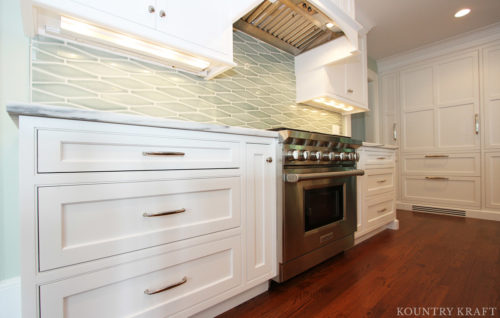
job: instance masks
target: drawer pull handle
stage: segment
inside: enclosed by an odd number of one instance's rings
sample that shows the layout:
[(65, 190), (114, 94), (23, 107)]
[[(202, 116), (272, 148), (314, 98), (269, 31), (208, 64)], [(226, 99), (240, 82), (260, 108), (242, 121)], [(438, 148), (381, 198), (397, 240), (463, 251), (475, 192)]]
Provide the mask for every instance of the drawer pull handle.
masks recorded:
[(387, 208), (383, 208), (383, 209), (376, 211), (379, 213), (381, 213), (387, 211)]
[(387, 181), (386, 179), (381, 179), (383, 180), (377, 180), (377, 183), (383, 183)]
[(479, 114), (475, 114), (474, 121), (475, 119), (475, 125), (474, 123), (475, 130), (475, 134), (478, 135), (479, 133), (479, 127), (480, 129), (479, 124), (480, 126), (479, 121)]
[(178, 282), (163, 288), (155, 290), (151, 290), (147, 289), (143, 292), (148, 295), (152, 295), (163, 292), (168, 290), (179, 286), (187, 282), (187, 276), (183, 277), (181, 281)]
[(143, 213), (143, 217), (153, 217), (164, 216), (169, 215), (182, 213), (186, 211), (186, 209), (182, 208), (182, 209), (170, 211), (161, 212), (157, 213), (146, 213), (148, 212)]
[(355, 91), (352, 89), (347, 89), (348, 94), (349, 93), (353, 93)]
[(186, 153), (180, 152), (143, 152), (143, 156), (184, 156), (185, 154)]
[(377, 160), (384, 160), (387, 158), (385, 157), (377, 157)]
[(450, 156), (448, 155), (425, 155), (425, 158), (447, 158)]
[(445, 177), (428, 176), (427, 176), (426, 175), (425, 179), (430, 180), (449, 180), (449, 178)]

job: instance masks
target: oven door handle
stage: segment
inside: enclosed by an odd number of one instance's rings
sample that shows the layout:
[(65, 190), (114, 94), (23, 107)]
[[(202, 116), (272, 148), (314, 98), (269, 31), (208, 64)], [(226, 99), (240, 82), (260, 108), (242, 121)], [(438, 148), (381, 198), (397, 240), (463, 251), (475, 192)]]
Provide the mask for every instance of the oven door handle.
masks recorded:
[(361, 176), (365, 174), (364, 170), (358, 170), (341, 171), (335, 172), (322, 172), (318, 173), (296, 174), (285, 174), (285, 181), (291, 183), (295, 183), (303, 180), (324, 179), (329, 178), (327, 179), (333, 178), (342, 177)]

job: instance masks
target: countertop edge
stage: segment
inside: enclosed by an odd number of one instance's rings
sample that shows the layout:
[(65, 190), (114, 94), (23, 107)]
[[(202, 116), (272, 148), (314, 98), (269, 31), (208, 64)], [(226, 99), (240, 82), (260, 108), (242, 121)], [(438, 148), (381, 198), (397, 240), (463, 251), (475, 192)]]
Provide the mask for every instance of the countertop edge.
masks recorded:
[(55, 118), (73, 120), (78, 120), (107, 123), (131, 125), (164, 128), (168, 128), (221, 133), (264, 137), (279, 138), (278, 132), (249, 128), (228, 126), (213, 124), (208, 124), (190, 121), (184, 121), (154, 117), (137, 115), (123, 114), (92, 110), (88, 110), (59, 106), (53, 106), (31, 103), (22, 103), (12, 102), (7, 104), (6, 110), (12, 117), (25, 116)]
[(395, 150), (399, 149), (399, 147), (394, 145), (383, 144), (377, 143), (363, 142), (362, 145), (364, 147), (377, 148), (381, 148), (386, 149)]

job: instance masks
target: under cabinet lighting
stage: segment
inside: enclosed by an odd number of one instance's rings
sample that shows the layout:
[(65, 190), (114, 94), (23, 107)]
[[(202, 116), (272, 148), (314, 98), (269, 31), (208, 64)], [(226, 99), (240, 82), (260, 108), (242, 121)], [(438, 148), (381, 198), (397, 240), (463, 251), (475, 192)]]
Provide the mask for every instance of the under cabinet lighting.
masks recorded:
[(114, 44), (123, 48), (130, 49), (165, 59), (173, 62), (172, 64), (180, 63), (192, 68), (202, 71), (208, 67), (211, 64), (207, 61), (190, 56), (165, 47), (150, 43), (130, 37), (126, 35), (91, 25), (86, 23), (62, 16), (61, 19), (61, 29), (91, 38)]
[(455, 18), (459, 18), (465, 16), (470, 13), (471, 9), (467, 8), (463, 8), (465, 9), (462, 9), (456, 12), (454, 16)]
[(334, 25), (334, 24), (330, 22), (326, 24), (327, 29), (328, 28), (332, 28)]

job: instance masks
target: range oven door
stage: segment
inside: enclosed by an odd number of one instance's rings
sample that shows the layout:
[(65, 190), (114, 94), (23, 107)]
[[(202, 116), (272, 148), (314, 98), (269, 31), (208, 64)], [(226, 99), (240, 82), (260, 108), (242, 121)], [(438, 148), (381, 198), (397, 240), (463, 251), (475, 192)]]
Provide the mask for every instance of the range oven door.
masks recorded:
[(283, 261), (286, 262), (354, 233), (356, 229), (356, 176), (364, 174), (362, 170), (356, 170), (352, 168), (334, 167), (336, 168), (299, 168), (285, 169), (285, 204), (283, 226)]

